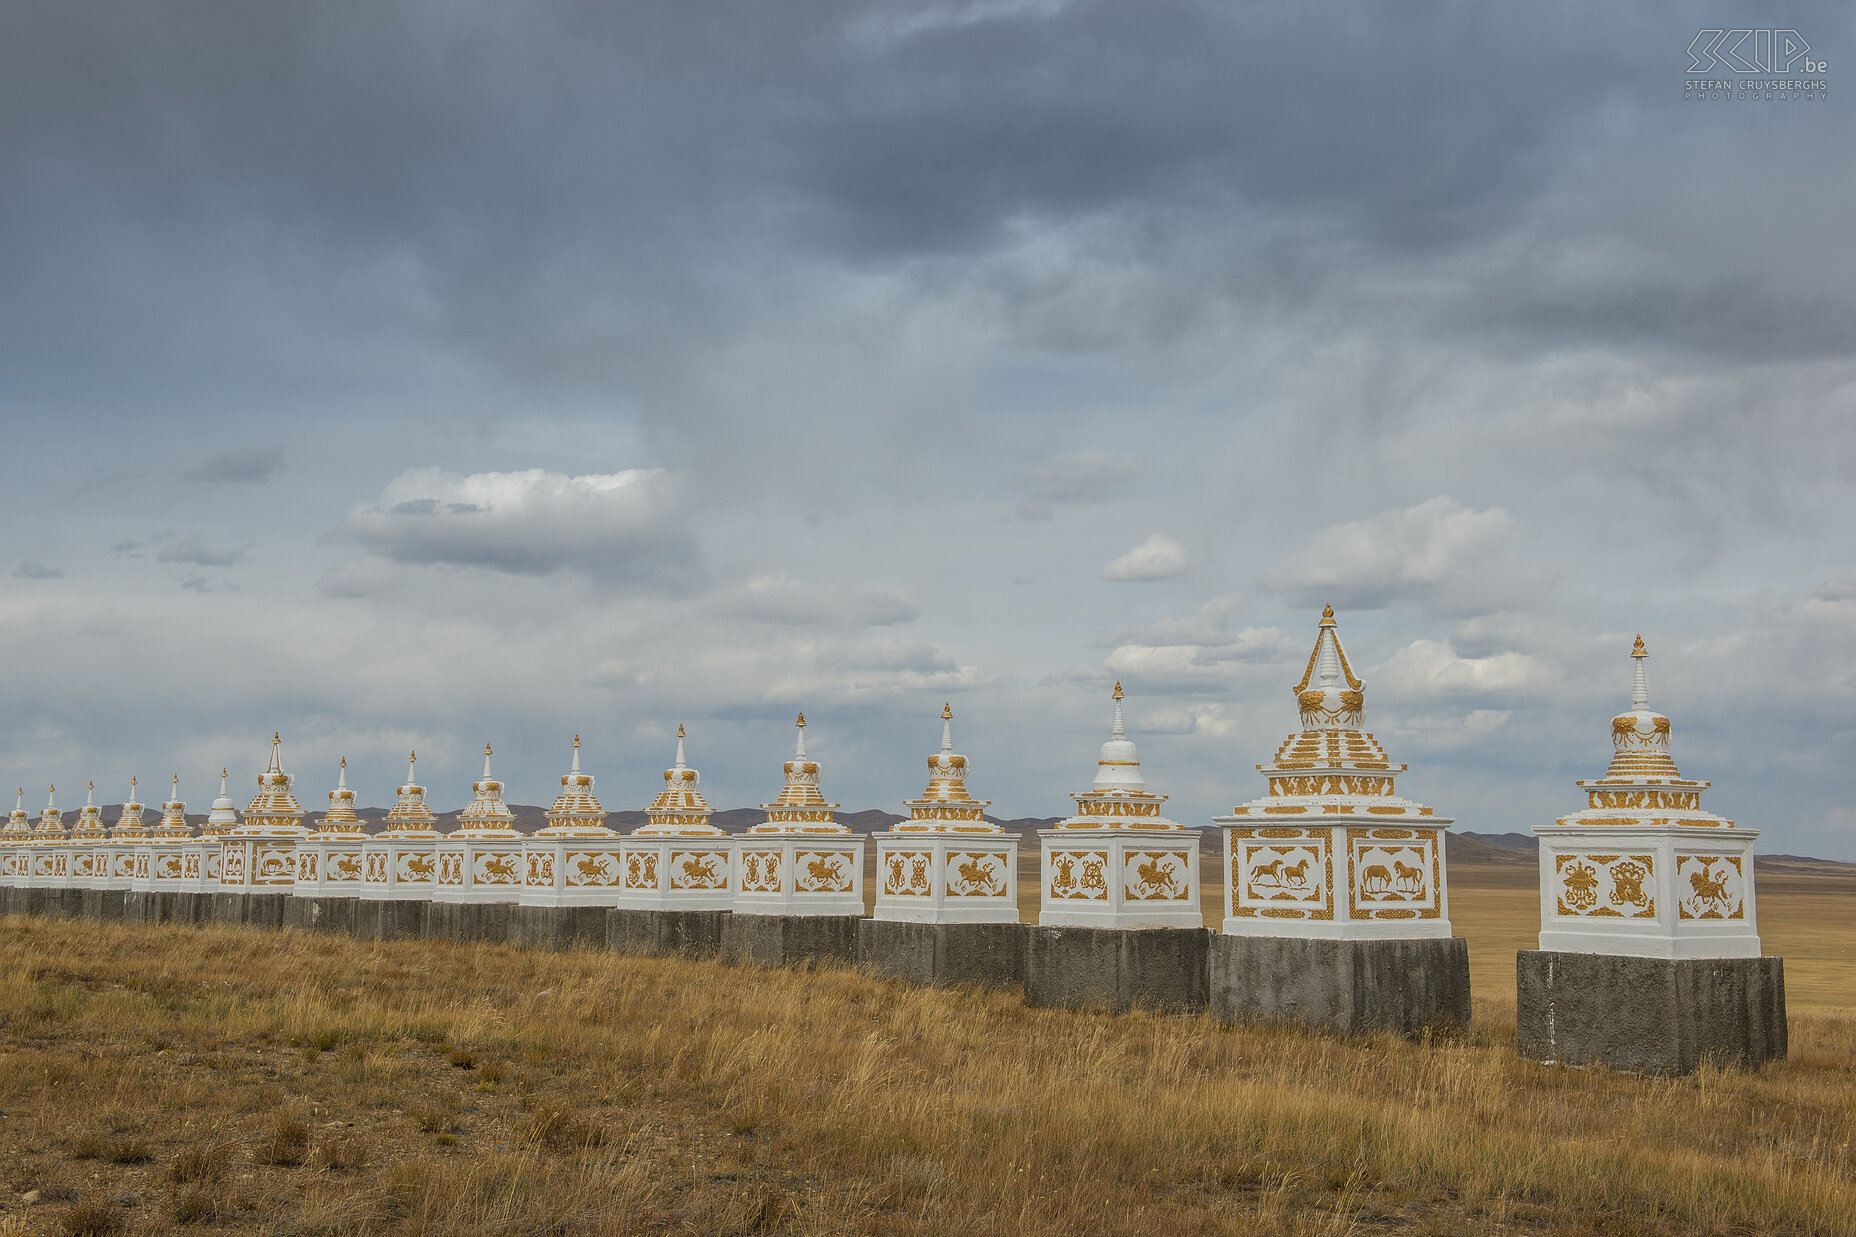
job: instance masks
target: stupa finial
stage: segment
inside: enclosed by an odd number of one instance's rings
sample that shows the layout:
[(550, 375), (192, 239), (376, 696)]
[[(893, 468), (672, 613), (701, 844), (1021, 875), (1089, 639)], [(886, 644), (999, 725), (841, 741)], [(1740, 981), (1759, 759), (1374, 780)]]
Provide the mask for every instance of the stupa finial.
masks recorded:
[(346, 763), (345, 756), (342, 756), (339, 763), (340, 767), (338, 778), (338, 791), (346, 791), (345, 777)]
[(486, 782), (492, 780), (491, 767), (491, 761), (492, 749), (490, 743), (486, 742), (484, 749), (484, 770), (482, 780)]
[(944, 708), (942, 716), (944, 724), (941, 746), (941, 751), (945, 753), (951, 753), (953, 749), (951, 733), (951, 722), (952, 714), (950, 702), (944, 704)]
[(804, 714), (800, 712), (797, 717), (796, 725), (797, 731), (796, 758), (803, 759), (806, 755), (804, 729), (806, 725)]
[(572, 758), (571, 773), (576, 774), (580, 773), (580, 755), (581, 739), (578, 733), (576, 734), (573, 741), (573, 751)]
[(1638, 634), (1631, 655), (1635, 662), (1633, 682), (1633, 708), (1642, 710), (1648, 708), (1647, 674), (1646, 669), (1648, 654), (1643, 638)]
[(407, 781), (409, 785), (414, 783), (415, 778), (416, 756), (416, 749), (409, 752), (409, 768)]
[(280, 732), (274, 732), (272, 752), (269, 765), (266, 772), (270, 774), (278, 774), (282, 772), (281, 767), (280, 747), (281, 743)]
[(674, 768), (678, 770), (686, 769), (685, 754), (685, 728), (680, 722), (677, 733), (677, 747)]
[(1117, 681), (1114, 686), (1113, 692), (1114, 706), (1114, 719), (1112, 733), (1114, 739), (1125, 739), (1125, 728), (1123, 708), (1123, 699), (1124, 695), (1121, 683)]

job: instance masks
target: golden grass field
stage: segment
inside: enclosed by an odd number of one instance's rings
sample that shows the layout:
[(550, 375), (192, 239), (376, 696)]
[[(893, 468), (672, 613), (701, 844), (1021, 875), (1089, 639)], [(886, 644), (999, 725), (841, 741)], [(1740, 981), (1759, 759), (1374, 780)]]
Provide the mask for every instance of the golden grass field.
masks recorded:
[[(1793, 1006), (1791, 1060), (1750, 1075), (1704, 1072), (1674, 1081), (1538, 1066), (1514, 1058), (1511, 988), (1481, 987), (1469, 1032), (1423, 1044), (1383, 1037), (1343, 1041), (1188, 1017), (1032, 1010), (1013, 995), (913, 988), (844, 971), (782, 972), (587, 952), (548, 954), (443, 942), (374, 943), (249, 929), (144, 928), (7, 918), (0, 935), (0, 1233), (545, 1234), (611, 1233), (1602, 1234), (1856, 1233), (1856, 1015)], [(1468, 932), (1531, 930), (1531, 900), (1459, 875), (1459, 924)], [(1761, 882), (1763, 924), (1782, 918), (1782, 893)], [(1834, 976), (1836, 962), (1798, 955), (1787, 969)], [(1848, 913), (1797, 938), (1847, 931)], [(1501, 972), (1489, 935), (1478, 974)]]

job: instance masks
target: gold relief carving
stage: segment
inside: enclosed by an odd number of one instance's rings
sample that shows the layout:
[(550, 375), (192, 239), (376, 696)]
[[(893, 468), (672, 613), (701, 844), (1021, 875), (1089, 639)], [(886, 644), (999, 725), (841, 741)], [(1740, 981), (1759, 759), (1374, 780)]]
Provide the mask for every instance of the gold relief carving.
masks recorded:
[(727, 889), (727, 875), (723, 856), (716, 852), (672, 852), (670, 857), (672, 870), (671, 885), (672, 889)]
[(1365, 836), (1376, 839), (1407, 839), (1421, 836), (1414, 830), (1375, 828), (1366, 832)]
[(298, 862), (297, 879), (301, 881), (314, 882), (317, 878), (319, 857), (316, 851), (306, 848), (298, 853)]
[(851, 857), (841, 852), (801, 853), (795, 854), (795, 863), (803, 865), (803, 873), (796, 881), (798, 891), (821, 893), (850, 891), (853, 887), (853, 875), (846, 869)]
[(433, 856), (428, 854), (403, 853), (398, 856), (401, 861), (398, 875), (401, 883), (430, 883), (434, 874), (435, 864)]
[(519, 856), (514, 852), (478, 854), (475, 881), (479, 884), (497, 885), (515, 883), (517, 875), (517, 864)]
[(1326, 694), (1321, 690), (1317, 689), (1300, 692), (1297, 698), (1299, 711), (1305, 713), (1316, 711), (1323, 703)]
[(1403, 807), (1391, 806), (1377, 806), (1369, 805), (1366, 809), (1367, 813), (1385, 815), (1402, 815), (1406, 814), (1407, 809)]
[(464, 870), (464, 856), (462, 852), (439, 852), (438, 857), (439, 869), (437, 883), (442, 886), (457, 886), (465, 883)]
[(1620, 744), (1630, 737), (1634, 737), (1636, 732), (1636, 718), (1631, 715), (1622, 715), (1613, 718), (1612, 723), (1614, 740), (1614, 744)]
[(1383, 909), (1376, 912), (1374, 917), (1381, 919), (1405, 919), (1418, 917), (1419, 912), (1409, 909)]
[(1265, 807), (1264, 810), (1266, 814), (1302, 814), (1304, 810), (1301, 806), (1284, 806), (1282, 807)]
[(259, 853), (257, 872), (254, 884), (267, 884), (294, 883), (293, 847), (289, 850), (266, 848)]
[(781, 888), (780, 869), (781, 855), (778, 850), (770, 851), (744, 851), (742, 855), (743, 877), (741, 889), (745, 892), (779, 892)]
[[(1301, 838), (1317, 835), (1313, 832), (1301, 829), (1275, 828), (1265, 828), (1254, 831), (1255, 836), (1265, 838)], [(1243, 836), (1251, 836), (1251, 831), (1244, 831)]]
[(625, 856), (625, 887), (629, 889), (649, 889), (654, 890), (658, 888), (657, 869), (657, 853), (653, 851), (639, 852), (635, 851)]
[(365, 855), (366, 865), (366, 871), (364, 879), (366, 883), (387, 883), (388, 878), (387, 865), (388, 856), (384, 853), (377, 852)]
[(620, 884), (619, 875), (613, 865), (614, 855), (610, 852), (569, 852), (563, 857), (568, 865), (566, 872), (566, 884), (570, 886), (612, 886)]
[(1323, 918), (1323, 916), (1311, 915), (1306, 916), (1300, 911), (1291, 909), (1275, 907), (1265, 907), (1258, 911), (1239, 910), (1240, 915), (1253, 916), (1259, 913), (1263, 917), (1282, 919)]
[(1124, 871), (1124, 896), (1134, 900), (1180, 900), (1186, 896), (1183, 887), (1183, 879), (1190, 870), (1188, 853), (1169, 851), (1165, 852), (1139, 852), (1131, 856), (1135, 871), (1133, 880), (1127, 880)]
[(933, 852), (917, 852), (895, 851), (886, 855), (886, 875), (883, 893), (901, 896), (932, 896), (932, 886), (928, 876)]
[(331, 854), (332, 868), (331, 880), (339, 881), (360, 881), (363, 877), (362, 856), (358, 853), (350, 853)]
[[(1412, 915), (1386, 915), (1385, 911), (1416, 907), (1418, 917), (1434, 918), (1440, 915), (1438, 891), (1442, 880), (1441, 865), (1434, 839), (1419, 838), (1411, 831), (1381, 830), (1349, 830), (1350, 908), (1356, 918), (1408, 918)], [(1407, 840), (1400, 842), (1379, 838), (1389, 832)]]
[(1354, 690), (1343, 690), (1340, 694), (1343, 710), (1357, 714), (1363, 709), (1363, 692)]
[(1108, 858), (1107, 851), (1053, 851), (1051, 855), (1051, 865), (1054, 871), (1049, 896), (1060, 899), (1099, 900), (1107, 898), (1107, 886), (1104, 874)]
[(951, 896), (970, 897), (992, 897), (1005, 896), (1008, 892), (1003, 881), (1006, 857), (995, 853), (981, 852), (948, 855), (954, 865), (955, 876), (949, 878), (946, 884), (946, 893)]
[(159, 865), (154, 874), (156, 879), (177, 880), (182, 879), (183, 869), (179, 856), (164, 854)]
[(529, 853), (528, 857), (526, 884), (531, 887), (552, 887), (554, 883), (554, 854), (550, 851)]
[(1739, 856), (1708, 855), (1685, 856), (1678, 860), (1678, 881), (1686, 873), (1690, 892), (1679, 896), (1678, 907), (1680, 918), (1687, 920), (1722, 919), (1744, 919), (1745, 912), (1742, 868)]

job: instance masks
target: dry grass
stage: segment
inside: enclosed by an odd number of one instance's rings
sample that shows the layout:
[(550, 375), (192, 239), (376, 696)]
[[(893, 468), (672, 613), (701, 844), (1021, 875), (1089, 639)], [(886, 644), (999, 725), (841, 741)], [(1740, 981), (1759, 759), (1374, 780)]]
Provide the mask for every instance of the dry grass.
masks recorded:
[[(918, 989), (834, 971), (799, 974), (587, 953), (554, 955), (444, 943), (377, 944), (239, 929), (144, 929), (9, 918), (0, 934), (0, 1231), (83, 1231), (313, 1234), (824, 1233), (1550, 1233), (1603, 1234), (1856, 1233), (1856, 1018), (1795, 1017), (1792, 1061), (1749, 1076), (1706, 1072), (1679, 1082), (1538, 1067), (1513, 1058), (1511, 1004), (1484, 998), (1467, 1036), (1423, 1045), (1387, 1039), (1343, 1042), (1182, 1017), (1112, 1017), (1026, 1009), (1016, 997)], [(72, 1158), (84, 1139), (143, 1139), (150, 1163)]]

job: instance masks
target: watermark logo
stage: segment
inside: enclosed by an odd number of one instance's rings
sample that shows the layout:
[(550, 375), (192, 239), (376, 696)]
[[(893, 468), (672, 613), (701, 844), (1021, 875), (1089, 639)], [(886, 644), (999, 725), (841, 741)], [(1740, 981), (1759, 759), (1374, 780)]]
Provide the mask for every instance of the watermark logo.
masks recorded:
[(1795, 29), (1706, 28), (1699, 31), (1689, 45), (1683, 99), (1694, 101), (1820, 101), (1828, 97), (1828, 60), (1815, 54), (1809, 42)]

